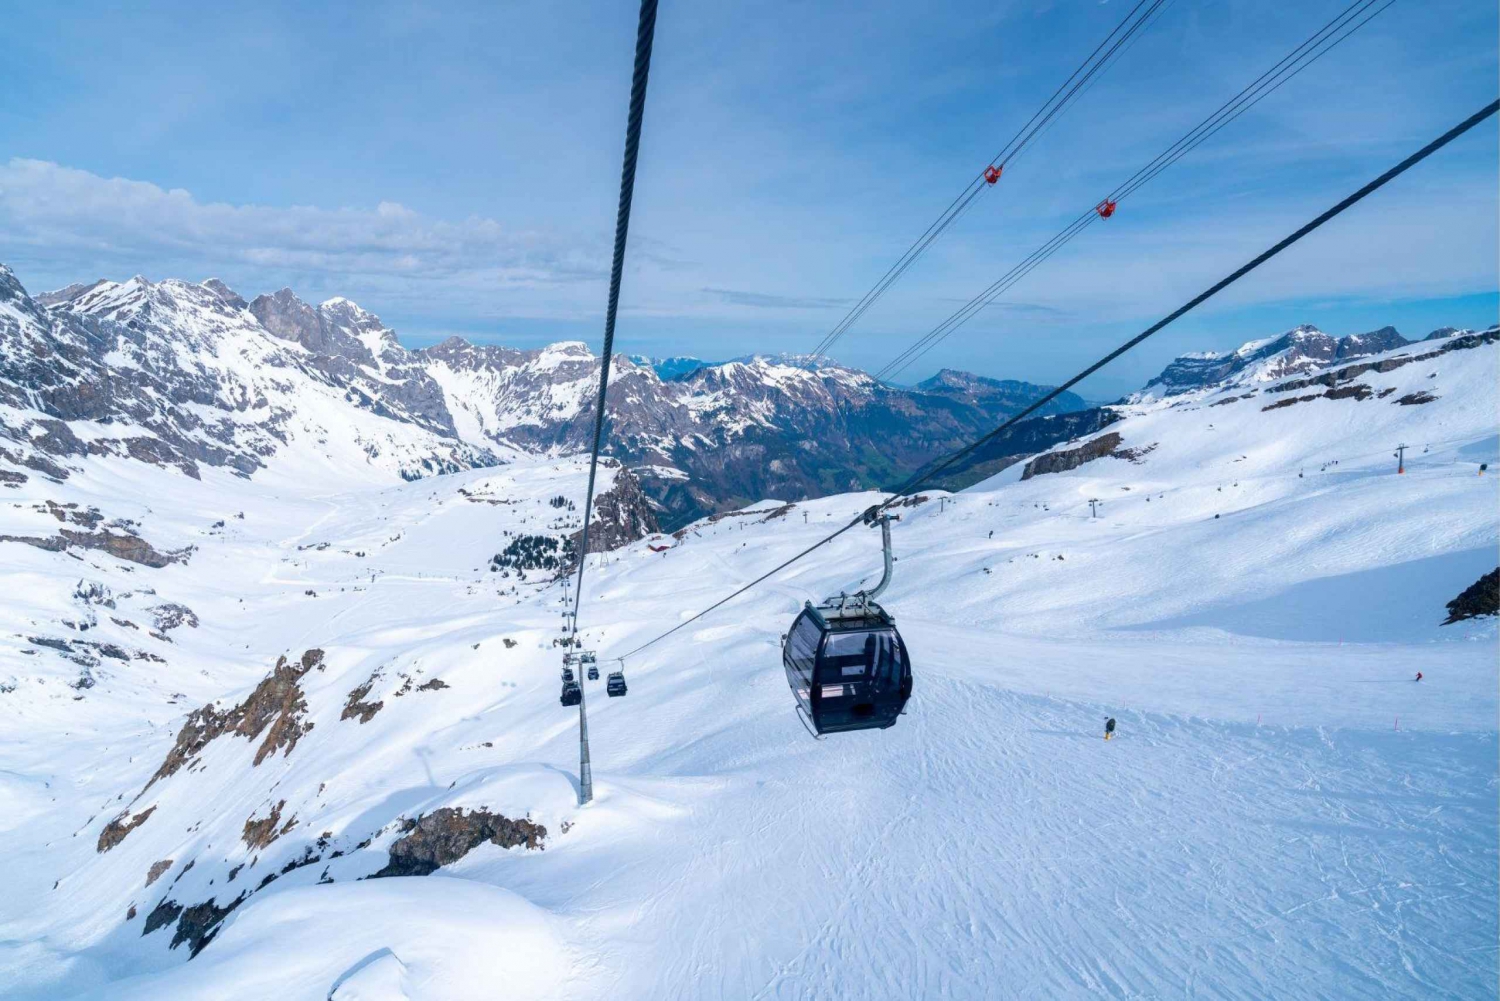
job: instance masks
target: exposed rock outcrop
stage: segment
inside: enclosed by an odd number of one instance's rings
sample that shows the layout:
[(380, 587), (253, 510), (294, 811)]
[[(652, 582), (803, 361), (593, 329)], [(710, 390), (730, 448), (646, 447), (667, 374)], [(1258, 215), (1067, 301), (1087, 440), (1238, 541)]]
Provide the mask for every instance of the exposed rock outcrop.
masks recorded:
[(481, 809), (466, 812), (461, 808), (445, 807), (414, 820), (408, 819), (402, 825), (403, 835), (389, 846), (389, 863), (370, 877), (425, 875), (462, 858), (475, 847), (487, 841), (503, 848), (522, 846), (528, 849), (543, 849), (547, 829), (526, 819), (515, 820)]
[[(610, 551), (660, 531), (655, 514), (637, 479), (626, 468), (618, 468), (613, 488), (595, 497), (592, 522), (589, 528), (589, 553)], [(576, 554), (582, 542), (582, 530), (572, 535), (572, 552)]]
[(1021, 479), (1026, 480), (1040, 474), (1061, 472), (1074, 469), (1092, 460), (1109, 455), (1122, 444), (1122, 437), (1116, 432), (1109, 432), (1073, 448), (1045, 453), (1028, 462), (1024, 468)]
[(145, 540), (134, 534), (116, 534), (110, 531), (84, 532), (64, 528), (55, 536), (45, 537), (0, 535), (0, 542), (17, 542), (54, 552), (62, 552), (72, 547), (103, 551), (124, 560), (153, 568), (162, 568), (178, 562), (185, 562), (191, 554), (192, 548), (164, 553), (157, 550)]
[(1065, 449), (1045, 453), (1033, 459), (1024, 467), (1021, 479), (1026, 480), (1040, 474), (1061, 472), (1077, 468), (1088, 462), (1104, 457), (1110, 457), (1138, 463), (1156, 448), (1156, 443), (1130, 448), (1122, 447), (1122, 437), (1116, 432), (1108, 432), (1071, 449)]
[(212, 899), (186, 908), (175, 900), (165, 899), (159, 902), (148, 916), (142, 931), (143, 937), (176, 921), (177, 927), (169, 947), (173, 949), (186, 942), (190, 949), (189, 958), (195, 957), (216, 935), (224, 918), (245, 900), (249, 893), (243, 892), (226, 905), (218, 905)]
[(295, 663), (280, 657), (273, 670), (244, 701), (227, 710), (219, 711), (210, 703), (190, 714), (163, 762), (146, 787), (172, 775), (189, 763), (213, 740), (225, 734), (242, 736), (252, 741), (266, 734), (253, 759), (256, 766), (279, 748), (290, 754), (300, 737), (312, 729), (313, 724), (304, 719), (308, 705), (298, 682), (307, 672), (323, 663), (323, 650), (310, 649)]
[(156, 629), (164, 633), (185, 625), (191, 628), (197, 628), (199, 624), (199, 619), (192, 609), (184, 605), (176, 603), (165, 603), (148, 609), (152, 614)]
[(1500, 615), (1500, 567), (1479, 579), (1446, 605), (1449, 614), (1442, 624), (1446, 625), (1473, 618), (1484, 616)]
[(117, 846), (130, 833), (149, 819), (157, 807), (153, 806), (131, 817), (128, 810), (122, 813), (105, 825), (99, 836), (96, 846), (97, 853), (103, 853)]
[(380, 675), (378, 668), (369, 678), (350, 692), (344, 708), (340, 716), (341, 721), (356, 718), (361, 724), (369, 722), (385, 704), (380, 700), (369, 702), (364, 701), (369, 694)]
[(286, 800), (282, 800), (273, 805), (267, 816), (263, 818), (252, 817), (246, 820), (242, 834), (242, 841), (252, 850), (264, 849), (277, 839), (290, 831), (295, 824), (295, 817), (288, 820), (285, 825), (280, 827), (282, 813)]

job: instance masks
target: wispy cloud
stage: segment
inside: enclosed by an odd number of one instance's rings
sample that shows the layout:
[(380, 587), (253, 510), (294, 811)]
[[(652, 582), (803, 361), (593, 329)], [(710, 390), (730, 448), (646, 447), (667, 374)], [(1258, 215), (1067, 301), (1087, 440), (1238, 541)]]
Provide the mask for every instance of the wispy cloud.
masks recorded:
[(110, 178), (45, 161), (14, 158), (0, 167), (0, 224), (11, 252), (64, 261), (84, 256), (102, 266), (117, 265), (133, 271), (142, 262), (185, 268), (184, 276), (211, 271), (316, 275), (343, 282), (420, 281), (429, 293), (444, 289), (526, 290), (598, 281), (606, 276), (606, 249), (597, 241), (541, 231), (512, 229), (493, 219), (474, 217), (454, 222), (430, 218), (397, 203), (383, 202), (372, 208), (274, 207), (203, 202), (187, 191), (124, 178)]
[(730, 305), (769, 309), (832, 309), (848, 306), (852, 300), (845, 298), (805, 297), (716, 288), (702, 288), (702, 292), (720, 301)]

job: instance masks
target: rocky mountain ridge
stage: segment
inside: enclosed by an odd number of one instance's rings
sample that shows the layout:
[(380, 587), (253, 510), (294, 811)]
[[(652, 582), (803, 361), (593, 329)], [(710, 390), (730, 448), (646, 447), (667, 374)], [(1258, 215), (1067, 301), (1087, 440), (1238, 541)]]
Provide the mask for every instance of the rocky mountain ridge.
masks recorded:
[[(1308, 372), (1327, 365), (1382, 353), (1414, 343), (1389, 325), (1369, 332), (1338, 337), (1326, 333), (1311, 325), (1300, 325), (1279, 336), (1251, 341), (1232, 352), (1196, 352), (1179, 356), (1131, 399), (1136, 401), (1177, 395), (1234, 381), (1264, 383)], [(1443, 327), (1429, 334), (1424, 340), (1441, 339), (1459, 332), (1457, 328)]]
[[(220, 281), (95, 281), (31, 297), (7, 268), (0, 267), (0, 443), (0, 460), (61, 479), (72, 456), (114, 455), (171, 467), (196, 477), (205, 464), (248, 476), (296, 457), (359, 475), (419, 477), (504, 462), (518, 454), (568, 454), (588, 448), (599, 359), (580, 341), (527, 350), (449, 340), (420, 350), (407, 349), (376, 315), (340, 296), (312, 306), (287, 289), (248, 300)], [(1039, 399), (1047, 387), (946, 369), (910, 388), (881, 383), (862, 371), (791, 356), (757, 356), (722, 362), (621, 357), (614, 360), (608, 399), (608, 450), (634, 474), (665, 529), (767, 497), (793, 500), (892, 484)], [(1264, 383), (1411, 344), (1392, 327), (1340, 338), (1303, 326), (1230, 352), (1181, 355), (1130, 401), (1162, 398), (1233, 382)], [(1067, 392), (1007, 436), (1006, 451), (968, 465), (956, 485), (1111, 421), (1110, 412)], [(0, 469), (0, 479), (26, 474)]]
[[(12, 462), (57, 476), (67, 456), (108, 453), (174, 466), (195, 477), (204, 463), (252, 476), (283, 454), (302, 448), (331, 461), (410, 478), (497, 463), (516, 453), (564, 454), (588, 448), (599, 361), (582, 342), (563, 342), (531, 350), (472, 344), (456, 337), (420, 351), (406, 349), (378, 317), (343, 297), (309, 305), (288, 289), (247, 300), (220, 281), (97, 281), (31, 297), (9, 270), (0, 272), (0, 399), (17, 410), (0, 431)], [(666, 379), (652, 363), (615, 359), (608, 401), (610, 451), (634, 471), (667, 527), (765, 496), (799, 498), (883, 484), (908, 473), (934, 452), (954, 447), (1045, 392), (1043, 387), (947, 372), (912, 390), (888, 386), (858, 371), (827, 363), (806, 369), (794, 358), (757, 357), (716, 364), (678, 358)], [(70, 421), (109, 426), (83, 441)], [(1083, 405), (1069, 393), (1048, 409), (1058, 413)]]

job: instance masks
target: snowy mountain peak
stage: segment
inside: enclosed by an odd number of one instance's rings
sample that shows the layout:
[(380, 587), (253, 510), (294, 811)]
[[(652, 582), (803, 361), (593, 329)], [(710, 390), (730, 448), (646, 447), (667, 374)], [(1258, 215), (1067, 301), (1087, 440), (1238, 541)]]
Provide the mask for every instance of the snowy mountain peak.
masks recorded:
[(545, 367), (549, 367), (566, 362), (582, 360), (592, 360), (594, 357), (587, 344), (581, 341), (563, 341), (550, 344), (543, 348), (536, 357), (536, 364)]
[(201, 283), (203, 287), (208, 289), (212, 292), (226, 305), (234, 309), (245, 309), (249, 305), (242, 297), (218, 278), (210, 278)]
[(1302, 324), (1276, 337), (1248, 341), (1232, 352), (1198, 352), (1181, 355), (1134, 397), (1138, 400), (1171, 396), (1219, 385), (1262, 383), (1308, 372), (1327, 364), (1376, 354), (1410, 344), (1394, 327), (1387, 326), (1366, 333), (1335, 337), (1310, 324)]
[(347, 358), (359, 365), (378, 367), (377, 356), (393, 350), (404, 354), (392, 332), (385, 328), (377, 316), (364, 310), (350, 300), (338, 296), (314, 307), (303, 301), (289, 287), (272, 294), (259, 296), (249, 304), (248, 309), (266, 329), (276, 336), (300, 344), (315, 354)]

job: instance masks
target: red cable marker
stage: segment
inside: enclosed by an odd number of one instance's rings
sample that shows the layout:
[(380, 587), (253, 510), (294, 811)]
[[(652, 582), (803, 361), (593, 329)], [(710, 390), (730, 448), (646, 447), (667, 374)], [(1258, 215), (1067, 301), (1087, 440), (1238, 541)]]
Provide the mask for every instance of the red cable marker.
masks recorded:
[(1117, 204), (1115, 200), (1106, 199), (1096, 206), (1096, 211), (1101, 218), (1106, 219), (1111, 218), (1116, 209)]
[(986, 167), (983, 173), (984, 180), (990, 185), (994, 185), (1000, 178), (1004, 168), (991, 165)]

